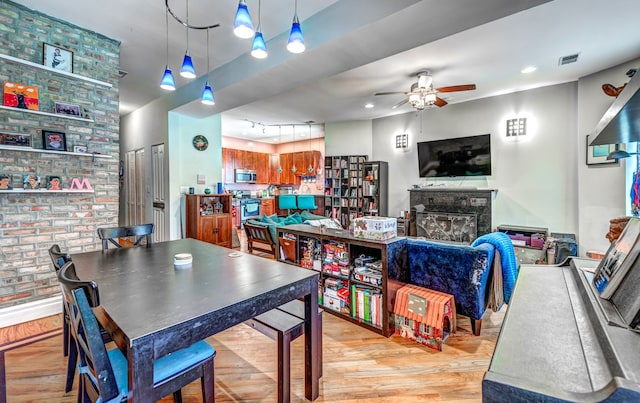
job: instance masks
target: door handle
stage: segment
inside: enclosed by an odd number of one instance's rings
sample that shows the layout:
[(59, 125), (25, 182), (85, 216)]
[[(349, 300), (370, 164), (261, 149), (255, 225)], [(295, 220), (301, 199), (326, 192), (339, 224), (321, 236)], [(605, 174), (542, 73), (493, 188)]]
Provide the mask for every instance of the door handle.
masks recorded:
[(164, 209), (165, 207), (165, 203), (163, 202), (153, 202), (153, 207), (156, 208)]

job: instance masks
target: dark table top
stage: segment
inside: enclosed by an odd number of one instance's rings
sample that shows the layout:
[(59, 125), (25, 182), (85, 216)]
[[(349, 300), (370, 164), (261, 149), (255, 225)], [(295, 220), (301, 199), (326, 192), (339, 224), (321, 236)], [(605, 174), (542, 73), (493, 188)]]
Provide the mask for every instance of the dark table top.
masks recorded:
[[(171, 327), (194, 319), (212, 312), (228, 310), (249, 300), (259, 300), (260, 296), (282, 287), (291, 287), (297, 283), (304, 284), (318, 273), (192, 239), (179, 240), (153, 244), (150, 248), (143, 247), (125, 248), (76, 254), (72, 256), (78, 276), (81, 280), (95, 280), (100, 290), (101, 304), (115, 323), (124, 331), (130, 341), (153, 333), (159, 328)], [(174, 254), (186, 252), (193, 255), (192, 268), (174, 269)], [(254, 306), (255, 315), (268, 310), (263, 306)], [(219, 323), (219, 331), (236, 323)], [(283, 303), (291, 299), (284, 296)]]

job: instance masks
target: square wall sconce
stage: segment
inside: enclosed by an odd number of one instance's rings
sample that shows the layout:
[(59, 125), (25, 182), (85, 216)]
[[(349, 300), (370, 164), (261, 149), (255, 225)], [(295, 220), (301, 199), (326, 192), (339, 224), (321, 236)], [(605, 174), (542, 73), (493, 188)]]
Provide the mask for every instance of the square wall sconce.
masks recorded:
[(508, 119), (506, 122), (506, 136), (509, 137), (519, 136), (526, 135), (526, 118), (516, 118), (512, 119)]
[(396, 136), (396, 149), (404, 149), (408, 148), (408, 134), (401, 134)]

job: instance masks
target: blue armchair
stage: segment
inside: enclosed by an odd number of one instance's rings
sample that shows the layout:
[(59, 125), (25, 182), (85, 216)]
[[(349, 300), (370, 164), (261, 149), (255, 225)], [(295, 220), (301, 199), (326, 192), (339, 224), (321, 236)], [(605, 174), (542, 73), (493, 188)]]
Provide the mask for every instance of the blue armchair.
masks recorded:
[[(491, 287), (491, 279), (490, 275), (496, 250), (496, 245), (486, 242), (480, 242), (475, 246), (450, 244), (411, 238), (390, 244), (387, 252), (389, 260), (388, 273), (389, 278), (403, 282), (454, 295), (457, 313), (471, 318), (472, 331), (478, 336), (481, 328), (481, 319), (488, 305)], [(502, 266), (516, 266), (515, 257), (511, 249), (511, 254), (507, 252), (501, 253)], [(507, 288), (512, 286), (515, 281), (515, 271), (508, 273), (512, 278), (505, 278), (504, 283)], [(510, 295), (510, 289), (504, 289), (505, 295)], [(508, 272), (501, 270), (503, 274)]]

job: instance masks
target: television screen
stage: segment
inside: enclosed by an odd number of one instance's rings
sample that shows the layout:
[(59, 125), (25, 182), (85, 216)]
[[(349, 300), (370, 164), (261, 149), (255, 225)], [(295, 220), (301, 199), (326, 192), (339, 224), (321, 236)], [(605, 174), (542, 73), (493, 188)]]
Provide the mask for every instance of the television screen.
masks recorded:
[(490, 133), (476, 136), (421, 142), (417, 143), (417, 147), (420, 177), (441, 177), (464, 176), (482, 176), (491, 175)]

